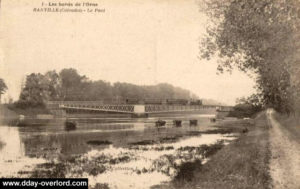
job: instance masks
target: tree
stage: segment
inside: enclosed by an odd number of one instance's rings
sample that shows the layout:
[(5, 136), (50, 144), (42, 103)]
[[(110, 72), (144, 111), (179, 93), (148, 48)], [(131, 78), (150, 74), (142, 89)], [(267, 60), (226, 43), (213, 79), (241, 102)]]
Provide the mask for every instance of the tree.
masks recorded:
[(8, 89), (7, 86), (2, 78), (0, 78), (0, 105), (1, 103), (1, 97), (6, 91)]
[(86, 100), (100, 100), (112, 98), (113, 94), (112, 87), (109, 82), (101, 81), (103, 80), (97, 80), (99, 81), (89, 82), (86, 84), (87, 88), (86, 92), (84, 95)]
[(252, 95), (246, 98), (244, 97), (240, 98), (236, 100), (236, 104), (248, 104), (258, 109), (261, 109), (263, 105), (263, 104), (262, 100), (260, 96), (256, 94), (252, 94)]
[(147, 98), (155, 98), (159, 99), (170, 98), (178, 98), (189, 99), (191, 96), (189, 91), (167, 84), (161, 84), (150, 86), (140, 86), (128, 83), (120, 83), (118, 82), (113, 85), (102, 80), (95, 81), (91, 81), (86, 77), (81, 75), (74, 69), (63, 69), (59, 74), (55, 71), (49, 71), (44, 74), (38, 73), (32, 73), (26, 77), (26, 81), (22, 89), (17, 105), (22, 108), (33, 107), (44, 107), (47, 101), (59, 100), (92, 101), (115, 99), (119, 99), (124, 100), (128, 98), (133, 98), (139, 100)]
[(50, 71), (46, 72), (43, 79), (45, 84), (48, 86), (47, 89), (47, 99), (50, 100), (59, 100), (61, 95), (61, 80), (59, 76), (56, 71), (52, 70), (54, 71)]
[(19, 107), (25, 108), (26, 107), (44, 107), (45, 105), (45, 101), (49, 100), (48, 99), (48, 89), (49, 87), (45, 79), (44, 75), (43, 75), (39, 73), (38, 74), (32, 73), (26, 77), (26, 81), (25, 86), (22, 90), (20, 95), (19, 100), (17, 103)]
[(62, 88), (61, 95), (61, 99), (64, 100), (75, 100), (76, 98), (78, 99), (81, 95), (82, 97), (84, 89), (83, 83), (87, 81), (87, 78), (84, 76), (80, 76), (76, 70), (72, 68), (68, 68), (70, 69), (63, 69), (59, 74), (59, 76), (61, 80), (61, 90)]
[(262, 99), (264, 105), (273, 107), (279, 111), (288, 113), (293, 110), (293, 103), (298, 95), (299, 89), (299, 75), (299, 42), (299, 32), (300, 26), (299, 22), (300, 14), (300, 2), (297, 0), (229, 0), (220, 1), (216, 0), (205, 2), (204, 10), (208, 16), (212, 21), (210, 26), (207, 29), (207, 34), (203, 39), (201, 43), (202, 48), (200, 50), (201, 58), (208, 59), (214, 56), (220, 57), (218, 69), (221, 73), (225, 70), (231, 70), (236, 67), (245, 72), (252, 71), (257, 75), (256, 83), (257, 83), (258, 94)]

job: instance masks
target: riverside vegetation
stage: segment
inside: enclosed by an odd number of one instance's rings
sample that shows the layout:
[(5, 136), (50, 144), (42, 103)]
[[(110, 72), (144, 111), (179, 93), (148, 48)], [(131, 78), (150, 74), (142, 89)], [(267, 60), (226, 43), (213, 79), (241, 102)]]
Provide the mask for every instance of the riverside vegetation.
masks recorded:
[[(268, 124), (266, 116), (264, 112), (262, 112), (251, 122), (236, 121), (224, 123), (218, 126), (225, 130), (240, 130), (241, 134), (238, 139), (226, 146), (222, 147), (218, 145), (213, 147), (211, 150), (211, 156), (209, 156), (209, 160), (204, 165), (201, 161), (189, 162), (180, 166), (179, 174), (174, 178), (172, 182), (164, 185), (156, 186), (152, 188), (171, 188), (175, 189), (180, 188), (203, 188), (207, 189), (224, 188), (270, 188), (271, 179), (269, 173), (269, 168), (270, 154), (268, 138)], [(244, 133), (241, 131), (247, 126), (248, 132)]]

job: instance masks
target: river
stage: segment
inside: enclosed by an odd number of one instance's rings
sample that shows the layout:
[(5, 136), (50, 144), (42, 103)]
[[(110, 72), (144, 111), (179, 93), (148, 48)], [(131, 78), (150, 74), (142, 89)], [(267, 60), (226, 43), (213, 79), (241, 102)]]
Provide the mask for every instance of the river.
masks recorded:
[[(200, 160), (205, 163), (208, 159), (202, 149), (203, 145), (211, 145), (221, 143), (225, 145), (236, 138), (231, 134), (225, 134), (215, 133), (203, 134), (202, 132), (209, 130), (214, 129), (213, 124), (209, 119), (215, 115), (205, 115), (194, 114), (190, 115), (182, 115), (133, 119), (134, 118), (104, 118), (74, 119), (77, 123), (77, 130), (66, 131), (63, 125), (17, 127), (4, 125), (0, 125), (0, 177), (72, 177), (89, 178), (89, 183), (90, 187), (101, 185), (113, 188), (150, 188), (151, 186), (171, 181), (176, 175), (181, 164), (191, 161)], [(155, 127), (155, 123), (158, 119), (162, 119), (166, 121), (166, 126), (159, 128)], [(173, 126), (173, 119), (178, 119), (183, 120), (181, 128)], [(198, 119), (198, 126), (192, 126), (188, 124), (190, 119)]]

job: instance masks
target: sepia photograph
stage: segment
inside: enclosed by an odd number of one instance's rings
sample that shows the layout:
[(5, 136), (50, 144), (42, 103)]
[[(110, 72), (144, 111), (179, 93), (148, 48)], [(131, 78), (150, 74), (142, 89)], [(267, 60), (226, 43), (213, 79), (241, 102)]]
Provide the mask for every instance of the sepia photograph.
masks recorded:
[(0, 0), (0, 188), (6, 189), (23, 188), (40, 189), (44, 188), (101, 189), (300, 189), (300, 0)]

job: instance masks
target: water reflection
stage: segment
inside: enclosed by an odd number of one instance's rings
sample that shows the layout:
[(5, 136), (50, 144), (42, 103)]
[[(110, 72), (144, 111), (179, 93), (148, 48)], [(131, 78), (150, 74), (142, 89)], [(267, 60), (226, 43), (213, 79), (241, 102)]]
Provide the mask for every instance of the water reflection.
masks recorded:
[[(205, 130), (209, 128), (209, 119), (198, 117), (199, 123), (199, 127), (190, 127), (189, 124), (188, 119), (183, 121), (183, 126), (179, 128), (173, 126), (172, 117), (166, 117), (165, 119), (167, 122), (166, 126), (162, 128), (158, 128), (154, 127), (154, 123), (157, 118), (139, 119), (131, 119), (121, 123), (119, 119), (115, 122), (111, 119), (103, 121), (103, 119), (94, 120), (88, 123), (86, 119), (82, 120), (78, 119), (75, 121), (78, 123), (76, 131), (65, 131), (62, 125), (41, 126), (31, 127), (9, 128), (11, 129), (15, 129), (15, 133), (18, 134), (20, 143), (24, 144), (24, 155), (31, 157), (53, 158), (58, 155), (79, 154), (85, 153), (92, 149), (103, 149), (108, 147), (106, 146), (95, 146), (86, 144), (88, 141), (93, 140), (110, 141), (116, 147), (127, 147), (128, 144), (143, 140), (158, 140), (161, 138), (182, 135), (190, 131), (194, 131)], [(11, 134), (7, 134), (9, 137)]]
[(20, 171), (28, 171), (33, 169), (34, 165), (45, 162), (45, 159), (31, 158), (26, 157), (25, 149), (25, 145), (21, 139), (20, 135), (19, 128), (15, 127), (9, 127), (5, 126), (7, 127), (0, 127), (0, 140), (2, 144), (2, 148), (0, 150), (0, 176), (5, 177), (15, 177), (19, 175)]

